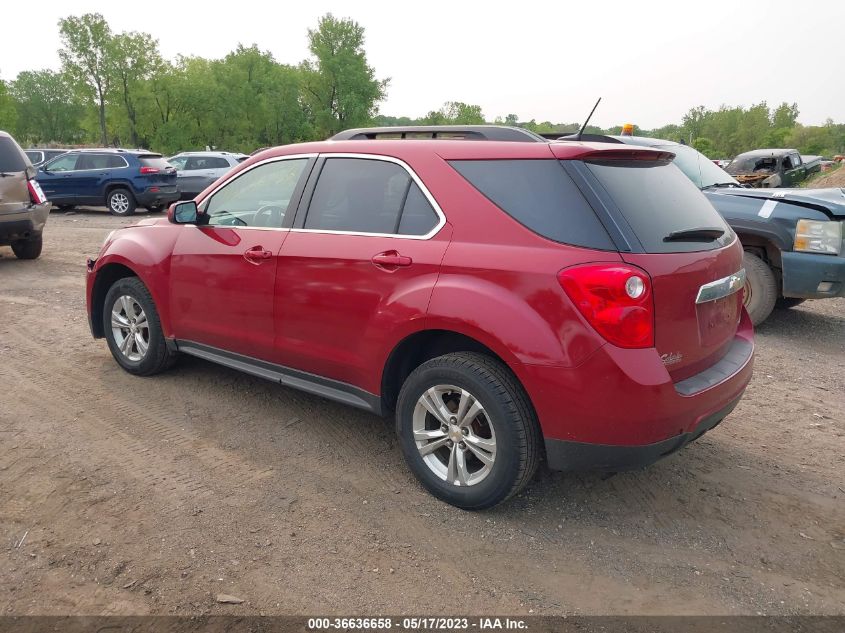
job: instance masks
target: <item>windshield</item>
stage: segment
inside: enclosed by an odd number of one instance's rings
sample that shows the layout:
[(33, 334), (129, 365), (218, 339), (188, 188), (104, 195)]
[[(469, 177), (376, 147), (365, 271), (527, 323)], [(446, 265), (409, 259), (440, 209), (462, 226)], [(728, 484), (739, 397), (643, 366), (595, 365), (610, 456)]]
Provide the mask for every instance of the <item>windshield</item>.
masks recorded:
[(739, 185), (735, 179), (705, 156), (690, 146), (682, 145), (656, 146), (657, 148), (675, 153), (674, 163), (699, 189), (721, 184), (734, 184)]
[(761, 156), (740, 156), (733, 160), (728, 167), (729, 173), (734, 174), (748, 174), (756, 172), (771, 172), (776, 170), (777, 166), (777, 158), (772, 156)]

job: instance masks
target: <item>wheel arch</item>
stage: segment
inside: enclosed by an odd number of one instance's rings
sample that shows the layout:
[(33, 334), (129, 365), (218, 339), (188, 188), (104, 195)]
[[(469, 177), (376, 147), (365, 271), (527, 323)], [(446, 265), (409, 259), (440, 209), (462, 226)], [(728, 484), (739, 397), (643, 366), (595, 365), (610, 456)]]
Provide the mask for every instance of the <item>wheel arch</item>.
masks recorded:
[(106, 294), (113, 284), (120, 279), (131, 277), (139, 277), (136, 271), (125, 264), (120, 262), (111, 262), (100, 267), (97, 271), (92, 290), (91, 304), (92, 308), (91, 319), (92, 332), (96, 338), (102, 338), (105, 334), (103, 327), (103, 314)]
[(495, 349), (471, 335), (453, 330), (443, 329), (426, 329), (409, 334), (392, 349), (383, 367), (381, 383), (381, 395), (383, 411), (390, 412), (394, 411), (400, 390), (405, 380), (416, 367), (433, 358), (453, 352), (476, 352), (492, 358), (500, 363), (511, 373), (522, 388), (528, 393), (513, 366), (516, 360), (503, 349)]

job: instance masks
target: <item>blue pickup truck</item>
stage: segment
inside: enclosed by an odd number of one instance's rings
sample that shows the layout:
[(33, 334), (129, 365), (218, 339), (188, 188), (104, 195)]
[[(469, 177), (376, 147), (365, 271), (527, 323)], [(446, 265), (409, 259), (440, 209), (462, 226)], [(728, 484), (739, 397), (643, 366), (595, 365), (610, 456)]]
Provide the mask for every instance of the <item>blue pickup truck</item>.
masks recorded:
[(747, 279), (745, 302), (753, 323), (757, 325), (765, 320), (776, 306), (786, 308), (797, 305), (805, 300), (845, 296), (845, 249), (843, 245), (843, 226), (845, 222), (845, 189), (756, 189), (744, 187), (725, 171), (691, 147), (670, 141), (630, 136), (611, 137), (622, 143), (662, 148), (675, 153), (675, 164), (699, 187), (736, 233), (744, 247)]

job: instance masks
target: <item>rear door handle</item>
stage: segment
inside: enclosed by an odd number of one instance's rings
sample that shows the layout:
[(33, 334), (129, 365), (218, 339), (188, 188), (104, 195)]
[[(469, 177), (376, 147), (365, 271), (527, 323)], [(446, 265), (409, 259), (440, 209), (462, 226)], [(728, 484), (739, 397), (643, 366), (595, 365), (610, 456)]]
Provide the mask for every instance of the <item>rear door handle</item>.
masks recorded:
[(406, 267), (412, 265), (412, 261), (411, 257), (400, 255), (397, 251), (393, 250), (380, 253), (373, 256), (371, 261), (378, 267), (391, 270), (395, 269), (398, 267)]
[(249, 262), (257, 265), (263, 261), (272, 258), (272, 252), (263, 248), (262, 246), (256, 246), (244, 252), (244, 258)]

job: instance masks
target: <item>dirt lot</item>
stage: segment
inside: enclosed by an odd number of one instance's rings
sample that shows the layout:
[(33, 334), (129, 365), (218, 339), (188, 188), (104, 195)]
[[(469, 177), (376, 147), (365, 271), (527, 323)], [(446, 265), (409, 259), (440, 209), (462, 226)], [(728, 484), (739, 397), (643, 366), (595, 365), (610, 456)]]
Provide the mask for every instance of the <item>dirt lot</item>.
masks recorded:
[[(745, 398), (725, 423), (685, 450), (642, 472), (605, 477), (541, 473), (523, 495), (492, 511), (470, 514), (436, 502), (415, 483), (402, 461), (390, 424), (376, 417), (194, 359), (185, 359), (168, 374), (148, 379), (131, 378), (113, 362), (104, 342), (89, 337), (84, 308), (84, 258), (95, 253), (109, 230), (128, 222), (99, 212), (51, 215), (42, 258), (34, 262), (17, 261), (6, 246), (0, 253), (0, 612), (20, 614), (316, 613), (715, 614), (844, 614), (845, 600), (845, 300), (816, 301), (776, 314), (759, 329), (755, 378)], [(219, 592), (243, 598), (241, 605), (216, 604)]]

